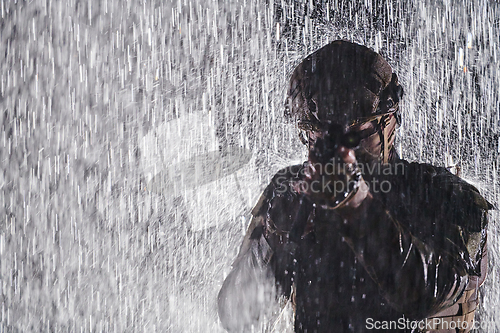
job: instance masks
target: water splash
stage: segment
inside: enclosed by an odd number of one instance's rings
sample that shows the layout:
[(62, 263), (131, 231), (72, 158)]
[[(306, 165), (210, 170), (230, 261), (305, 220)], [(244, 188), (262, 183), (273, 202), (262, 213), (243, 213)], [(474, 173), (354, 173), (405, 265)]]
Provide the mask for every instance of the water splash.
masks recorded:
[[(282, 167), (305, 158), (294, 127), (282, 118), (284, 96), (290, 70), (306, 55), (330, 41), (339, 38), (360, 42), (384, 54), (405, 86), (402, 127), (399, 131), (399, 150), (406, 159), (460, 167), (463, 176), (476, 184), (491, 202), (499, 203), (500, 116), (498, 112), (500, 77), (497, 63), (500, 5), (486, 0), (453, 2), (447, 1), (263, 1), (257, 0), (148, 2), (144, 1), (13, 1), (1, 0), (0, 103), (2, 114), (0, 133), (0, 202), (0, 233), (1, 327), (6, 330), (38, 331), (115, 331), (180, 332), (221, 331), (216, 314), (216, 295), (240, 243), (249, 211), (272, 174)], [(484, 288), (480, 319), (494, 322), (497, 312), (499, 246), (497, 213), (492, 213), (489, 231), (491, 273)], [(168, 172), (200, 157), (208, 157), (180, 179), (162, 182)], [(249, 158), (224, 160), (228, 147), (240, 147)], [(222, 160), (234, 167), (219, 175), (209, 170)]]

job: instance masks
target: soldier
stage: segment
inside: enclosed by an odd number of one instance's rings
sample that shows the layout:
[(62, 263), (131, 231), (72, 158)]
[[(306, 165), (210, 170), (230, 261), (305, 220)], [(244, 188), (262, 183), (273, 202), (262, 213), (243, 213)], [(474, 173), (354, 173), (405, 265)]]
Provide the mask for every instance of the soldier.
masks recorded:
[(296, 332), (364, 332), (375, 329), (409, 332), (466, 332), (471, 329), (477, 302), (477, 290), (487, 273), (486, 240), (487, 211), (492, 207), (474, 187), (443, 168), (425, 164), (406, 162), (398, 157), (394, 150), (395, 130), (399, 121), (399, 102), (404, 93), (389, 64), (377, 53), (363, 46), (344, 41), (334, 41), (308, 56), (293, 72), (288, 93), (287, 115), (295, 119), (301, 132), (300, 138), (309, 148), (308, 162), (279, 170), (265, 190), (252, 213), (253, 217), (237, 258), (219, 294), (219, 315), (223, 325), (229, 331), (246, 331), (270, 308), (274, 298), (292, 299)]

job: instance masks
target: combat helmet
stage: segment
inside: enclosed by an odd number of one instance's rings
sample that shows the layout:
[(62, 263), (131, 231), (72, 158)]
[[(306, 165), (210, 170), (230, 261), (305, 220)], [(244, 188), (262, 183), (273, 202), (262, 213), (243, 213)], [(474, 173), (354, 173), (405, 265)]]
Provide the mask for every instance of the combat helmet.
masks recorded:
[(393, 73), (390, 65), (376, 52), (364, 46), (346, 41), (338, 40), (326, 45), (308, 56), (296, 67), (291, 76), (286, 105), (285, 115), (295, 120), (300, 130), (307, 131), (324, 131), (332, 122), (346, 129), (362, 123), (373, 121), (377, 123), (382, 148), (380, 157), (385, 163), (391, 158), (394, 128), (387, 130), (385, 124), (390, 119), (395, 119), (399, 123), (399, 102), (404, 92), (398, 81), (397, 75)]

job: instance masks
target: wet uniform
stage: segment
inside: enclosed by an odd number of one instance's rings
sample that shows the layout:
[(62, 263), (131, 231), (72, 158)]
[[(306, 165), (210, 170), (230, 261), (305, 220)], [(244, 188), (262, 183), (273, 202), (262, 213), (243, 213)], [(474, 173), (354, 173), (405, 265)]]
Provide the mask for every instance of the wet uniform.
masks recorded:
[[(396, 328), (389, 331), (412, 332), (427, 331), (431, 326), (428, 320), (424, 330), (414, 329), (416, 321), (428, 318), (440, 318), (432, 329), (455, 328), (443, 322), (471, 322), (477, 302), (477, 288), (484, 279), (486, 272), (486, 213), (491, 206), (474, 187), (442, 168), (398, 160), (372, 179), (364, 179), (369, 183), (375, 179), (378, 183), (377, 191), (372, 190), (373, 200), (365, 200), (348, 221), (336, 211), (318, 207), (306, 196), (295, 193), (290, 186), (290, 181), (298, 178), (303, 165), (292, 166), (278, 172), (266, 189), (252, 213), (254, 217), (233, 270), (234, 275), (239, 268), (238, 263), (249, 257), (258, 265), (267, 267), (280, 294), (289, 297), (293, 288), (296, 332), (366, 332), (376, 328)], [(228, 281), (223, 288), (225, 294), (238, 291), (232, 289)], [(463, 332), (454, 329), (440, 332)]]

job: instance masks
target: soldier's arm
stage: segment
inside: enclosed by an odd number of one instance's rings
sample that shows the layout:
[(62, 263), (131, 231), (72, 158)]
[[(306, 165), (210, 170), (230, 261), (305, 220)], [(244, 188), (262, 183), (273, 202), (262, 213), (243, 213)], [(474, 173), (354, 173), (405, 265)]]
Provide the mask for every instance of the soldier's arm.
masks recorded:
[[(238, 256), (232, 266), (232, 270), (225, 280), (218, 296), (218, 302), (219, 316), (224, 327), (230, 332), (249, 332), (252, 325), (262, 325), (279, 310), (277, 291), (282, 291), (283, 279), (281, 272), (285, 271), (282, 267), (292, 257), (283, 255), (283, 247), (286, 237), (281, 237), (286, 233), (281, 233), (276, 227), (269, 213), (272, 201), (274, 205), (280, 205), (280, 173), (279, 171), (263, 193), (252, 211), (252, 218), (241, 246)], [(281, 218), (279, 214), (273, 218)]]
[(258, 324), (261, 317), (272, 314), (275, 297), (274, 277), (270, 266), (269, 261), (273, 253), (263, 236), (256, 237), (256, 233), (261, 229), (263, 222), (261, 217), (254, 217), (251, 222), (237, 258), (233, 264), (231, 272), (226, 278), (220, 291), (218, 297), (218, 307), (220, 319), (224, 328), (230, 332), (245, 332), (250, 330), (250, 326)]
[(280, 309), (279, 300), (284, 301), (289, 297), (293, 281), (294, 249), (294, 244), (288, 241), (288, 236), (291, 224), (300, 212), (299, 206), (285, 183), (290, 177), (288, 168), (278, 172), (263, 193), (252, 211), (252, 219), (245, 236), (238, 256), (233, 264), (232, 270), (225, 280), (218, 296), (219, 316), (224, 327), (230, 331), (249, 331), (249, 326), (262, 323), (261, 318), (271, 319)]
[[(417, 237), (387, 209), (385, 205), (368, 192), (356, 207), (344, 206), (334, 212), (343, 217), (345, 222), (340, 230), (345, 236), (348, 243), (373, 280), (379, 285), (380, 291), (386, 300), (395, 308), (401, 311), (410, 317), (420, 319), (428, 317), (452, 306), (462, 295), (471, 277), (470, 263), (467, 262), (468, 253), (463, 253), (462, 249), (459, 244), (439, 244)], [(422, 223), (449, 223), (451, 229), (451, 221), (418, 221)]]

